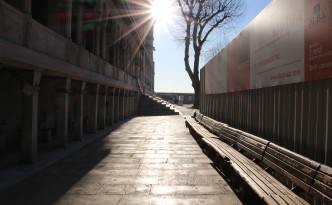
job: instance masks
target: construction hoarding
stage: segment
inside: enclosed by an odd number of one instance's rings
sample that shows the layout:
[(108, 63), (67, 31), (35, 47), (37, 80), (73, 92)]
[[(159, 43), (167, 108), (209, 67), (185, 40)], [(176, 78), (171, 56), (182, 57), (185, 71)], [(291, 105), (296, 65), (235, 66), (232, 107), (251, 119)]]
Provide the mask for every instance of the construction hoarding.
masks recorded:
[(287, 0), (275, 0), (270, 3), (237, 37), (206, 65), (206, 75), (205, 83), (209, 84), (206, 94), (212, 94), (229, 92), (295, 83), (307, 81), (324, 79), (332, 77), (332, 1), (326, 0), (295, 0), (291, 1)]

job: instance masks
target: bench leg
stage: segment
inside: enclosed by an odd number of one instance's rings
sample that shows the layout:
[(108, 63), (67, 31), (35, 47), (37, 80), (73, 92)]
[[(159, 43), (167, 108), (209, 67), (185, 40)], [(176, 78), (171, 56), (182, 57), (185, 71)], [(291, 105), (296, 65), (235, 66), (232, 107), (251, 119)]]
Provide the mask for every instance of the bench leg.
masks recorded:
[(291, 191), (298, 195), (304, 192), (305, 191), (301, 188), (297, 186), (293, 186), (295, 187), (292, 187)]
[(249, 201), (253, 204), (265, 204), (254, 192), (243, 180), (239, 185), (238, 189), (240, 198), (241, 198), (245, 201)]

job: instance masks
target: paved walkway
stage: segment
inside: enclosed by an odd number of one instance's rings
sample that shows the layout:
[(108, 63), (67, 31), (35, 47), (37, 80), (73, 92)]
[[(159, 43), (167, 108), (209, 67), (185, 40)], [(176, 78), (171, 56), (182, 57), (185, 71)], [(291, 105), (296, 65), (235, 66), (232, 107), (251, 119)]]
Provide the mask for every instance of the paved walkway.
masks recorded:
[(208, 204), (242, 204), (230, 187), (212, 166), (210, 161), (201, 150), (185, 127), (183, 116), (165, 116), (161, 117), (136, 117), (123, 124), (105, 137), (92, 143), (18, 184), (0, 193), (0, 204), (111, 204)]

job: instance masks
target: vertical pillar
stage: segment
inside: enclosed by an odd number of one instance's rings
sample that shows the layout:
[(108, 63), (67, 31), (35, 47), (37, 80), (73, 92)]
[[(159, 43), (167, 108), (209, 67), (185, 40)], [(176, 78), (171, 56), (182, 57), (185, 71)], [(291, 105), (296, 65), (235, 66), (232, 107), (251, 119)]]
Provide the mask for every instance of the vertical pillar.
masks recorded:
[(107, 91), (108, 87), (106, 86), (100, 86), (99, 93), (99, 98), (98, 115), (98, 127), (101, 129), (105, 129), (106, 125), (106, 107), (107, 95)]
[(111, 121), (111, 106), (110, 108), (111, 95), (109, 91), (112, 89), (110, 88), (109, 87), (106, 93), (106, 125), (110, 125), (112, 124)]
[(63, 78), (65, 79), (58, 79), (58, 85), (56, 105), (57, 111), (57, 123), (56, 121), (57, 127), (57, 145), (64, 148), (67, 146), (68, 142), (68, 112), (69, 96), (69, 92), (71, 84), (71, 79), (67, 78)]
[(130, 97), (131, 93), (129, 90), (127, 93), (127, 117), (131, 116), (131, 95)]
[(119, 94), (120, 90), (119, 88), (115, 88), (114, 97), (113, 95), (114, 99), (114, 123), (118, 123), (119, 121)]
[(137, 94), (136, 93), (138, 92), (133, 92), (132, 100), (133, 102), (133, 106), (132, 104), (133, 108), (132, 107), (133, 111), (132, 110), (133, 114), (134, 115), (138, 114), (137, 113), (135, 109), (136, 103), (135, 99)]
[(137, 92), (135, 96), (135, 108), (134, 109), (136, 110), (134, 110), (137, 115), (138, 113), (139, 104), (140, 96), (140, 92)]
[(23, 88), (22, 107), (22, 156), (25, 161), (32, 162), (36, 159), (37, 155), (37, 149), (38, 127), (38, 96), (39, 86), (41, 75), (41, 73), (37, 71), (33, 71), (32, 75), (32, 79), (29, 79), (29, 82), (25, 84)]
[(89, 114), (88, 129), (90, 133), (96, 133), (97, 131), (98, 126), (97, 121), (98, 111), (98, 107), (99, 89), (99, 85), (92, 84), (91, 86), (90, 84), (90, 97)]
[(125, 91), (124, 96), (124, 118), (127, 118), (129, 115), (129, 108), (130, 110), (129, 105), (129, 91)]
[(120, 90), (119, 95), (119, 119), (121, 122), (124, 118), (124, 96), (125, 92), (124, 90)]
[(77, 139), (82, 140), (83, 138), (83, 116), (84, 96), (84, 92), (86, 84), (86, 82), (78, 82), (74, 84), (73, 83), (72, 98), (73, 96), (74, 110), (73, 109), (74, 117), (74, 138)]
[(112, 125), (114, 124), (114, 115), (115, 105), (114, 107), (115, 92), (116, 88), (110, 88), (109, 91), (110, 91), (109, 102), (109, 117), (110, 121), (109, 124)]
[(129, 104), (130, 110), (129, 115), (132, 116), (133, 116), (133, 92), (130, 92), (129, 99), (130, 99)]
[(132, 95), (132, 114), (134, 115), (138, 114), (135, 112), (135, 104), (136, 106), (135, 101), (136, 92), (133, 92)]
[(66, 0), (66, 10), (65, 8), (66, 18), (65, 27), (64, 36), (68, 38), (71, 38), (72, 21), (72, 0)]

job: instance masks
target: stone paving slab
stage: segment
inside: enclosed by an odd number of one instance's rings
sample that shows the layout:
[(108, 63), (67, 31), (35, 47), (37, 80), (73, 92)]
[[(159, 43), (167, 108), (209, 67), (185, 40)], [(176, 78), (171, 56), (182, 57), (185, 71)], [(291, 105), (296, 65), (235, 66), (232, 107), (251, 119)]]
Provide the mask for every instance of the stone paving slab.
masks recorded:
[(137, 117), (130, 120), (103, 138), (88, 145), (51, 166), (32, 176), (26, 180), (0, 193), (0, 204), (78, 204), (114, 204), (118, 205), (133, 204), (235, 204), (242, 204), (233, 191), (213, 167), (211, 161), (201, 150), (186, 128), (183, 117), (179, 116), (159, 116), (157, 117)]

